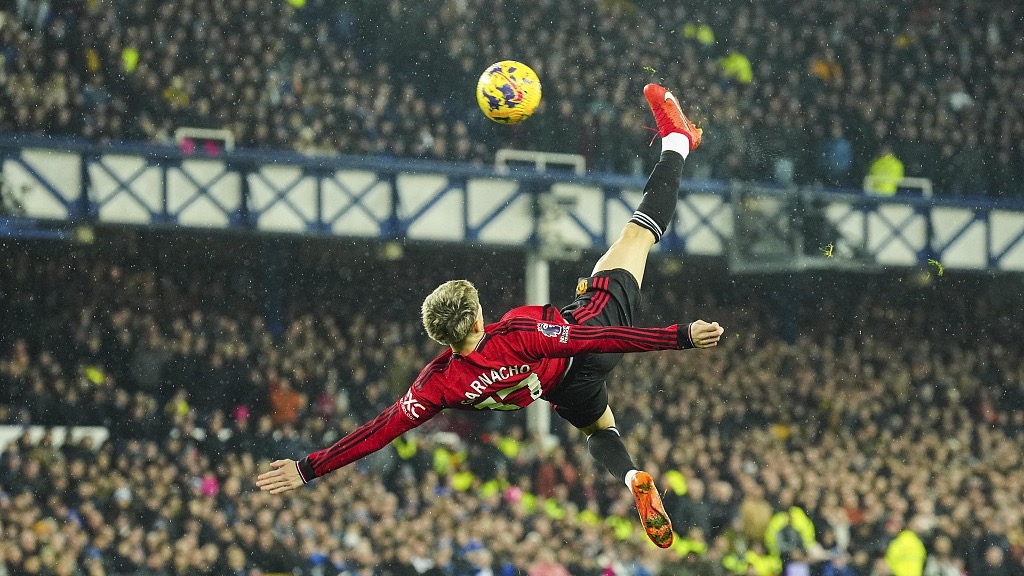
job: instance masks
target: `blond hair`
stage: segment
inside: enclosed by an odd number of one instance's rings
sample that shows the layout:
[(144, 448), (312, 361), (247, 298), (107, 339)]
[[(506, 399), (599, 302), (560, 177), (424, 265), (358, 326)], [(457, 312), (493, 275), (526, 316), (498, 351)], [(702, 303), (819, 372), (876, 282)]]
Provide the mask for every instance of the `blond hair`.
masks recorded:
[(465, 341), (470, 333), (472, 325), (478, 314), (480, 307), (477, 289), (468, 280), (452, 280), (439, 285), (424, 301), (421, 308), (422, 322), (430, 338), (443, 345), (456, 345)]

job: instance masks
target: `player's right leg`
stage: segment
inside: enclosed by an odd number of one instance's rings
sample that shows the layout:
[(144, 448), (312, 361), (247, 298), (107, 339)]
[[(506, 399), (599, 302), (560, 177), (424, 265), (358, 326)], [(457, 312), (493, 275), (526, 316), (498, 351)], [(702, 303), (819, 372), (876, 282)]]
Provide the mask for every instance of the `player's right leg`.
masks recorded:
[(644, 89), (645, 96), (655, 118), (662, 141), (662, 154), (645, 187), (643, 199), (630, 221), (626, 224), (619, 237), (597, 262), (594, 272), (620, 268), (629, 271), (641, 286), (649, 251), (667, 230), (673, 216), (677, 200), (678, 186), (686, 156), (701, 144), (702, 132), (683, 113), (675, 96), (659, 85), (649, 84)]

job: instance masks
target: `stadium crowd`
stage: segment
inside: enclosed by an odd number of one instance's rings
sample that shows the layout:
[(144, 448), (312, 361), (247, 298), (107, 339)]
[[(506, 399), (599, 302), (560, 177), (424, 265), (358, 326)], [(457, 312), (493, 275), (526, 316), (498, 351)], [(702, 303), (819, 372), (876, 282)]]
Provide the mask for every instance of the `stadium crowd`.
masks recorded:
[[(1021, 290), (1012, 280), (945, 276), (924, 287), (898, 276), (736, 281), (713, 273), (685, 276), (653, 266), (645, 280), (644, 324), (671, 323), (697, 315), (722, 321), (730, 336), (717, 351), (629, 355), (610, 383), (612, 405), (632, 451), (660, 482), (679, 537), (673, 550), (654, 549), (639, 530), (627, 490), (594, 465), (579, 434), (554, 419), (556, 443), (528, 437), (519, 414), (444, 413), (397, 444), (283, 498), (256, 491), (253, 478), (268, 459), (300, 456), (332, 441), (394, 401), (436, 349), (417, 326), (421, 296), (447, 276), (470, 276), (493, 315), (518, 302), (523, 288), (506, 273), (516, 257), (460, 252), (443, 259), (408, 252), (402, 260), (376, 259), (372, 248), (230, 238), (181, 240), (125, 234), (90, 246), (7, 244), (0, 281), (0, 425), (106, 425), (110, 439), (56, 444), (50, 432), (33, 441), (27, 433), (0, 451), (0, 574), (161, 576), (288, 573), (316, 575), (584, 575), (795, 576), (1018, 576), (1024, 573), (1024, 351), (1014, 329), (1024, 322)], [(559, 269), (555, 285), (575, 287), (575, 277)], [(782, 338), (780, 327), (796, 322), (795, 338)]]
[[(593, 170), (643, 172), (639, 151), (650, 137), (648, 114), (638, 96), (646, 81), (662, 81), (681, 94), (687, 109), (708, 128), (705, 150), (690, 163), (693, 176), (858, 186), (875, 159), (894, 153), (906, 175), (931, 178), (940, 194), (1020, 197), (1024, 180), (1024, 118), (1024, 38), (1019, 32), (1024, 13), (1019, 4), (950, 0), (890, 3), (799, 0), (778, 11), (771, 2), (728, 0), (670, 3), (648, 0), (485, 2), (469, 0), (386, 1), (246, 0), (159, 2), (155, 0), (8, 0), (0, 6), (0, 130), (83, 137), (100, 142), (141, 140), (167, 143), (178, 126), (228, 129), (242, 146), (330, 153), (375, 154), (487, 163), (496, 147), (513, 147), (584, 154)], [(532, 64), (543, 79), (544, 100), (537, 119), (514, 128), (492, 126), (477, 110), (472, 91), (478, 74), (491, 62), (511, 58)]]

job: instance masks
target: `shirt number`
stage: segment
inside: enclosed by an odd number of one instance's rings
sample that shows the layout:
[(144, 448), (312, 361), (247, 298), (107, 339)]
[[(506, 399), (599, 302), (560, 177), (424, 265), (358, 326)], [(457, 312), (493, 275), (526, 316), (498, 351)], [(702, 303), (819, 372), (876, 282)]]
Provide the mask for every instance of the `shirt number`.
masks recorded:
[(489, 396), (482, 401), (474, 405), (478, 409), (505, 410), (517, 410), (521, 408), (520, 405), (500, 402), (495, 399), (495, 395), (498, 399), (503, 400), (511, 393), (524, 388), (529, 388), (530, 395), (533, 400), (540, 398), (542, 391), (540, 381), (536, 374), (531, 374), (516, 385), (496, 392), (493, 396)]

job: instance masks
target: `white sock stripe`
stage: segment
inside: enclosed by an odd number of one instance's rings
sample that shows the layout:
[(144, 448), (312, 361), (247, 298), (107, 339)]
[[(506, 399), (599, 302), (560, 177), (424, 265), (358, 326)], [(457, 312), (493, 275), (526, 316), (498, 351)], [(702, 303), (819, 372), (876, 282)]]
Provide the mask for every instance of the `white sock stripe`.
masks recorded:
[(664, 233), (660, 226), (648, 215), (644, 213), (639, 211), (634, 211), (633, 217), (655, 228), (659, 235)]
[(651, 217), (639, 211), (635, 211), (632, 217), (632, 219), (638, 220), (638, 224), (644, 225), (650, 228), (653, 233), (660, 239), (665, 232), (657, 224)]

